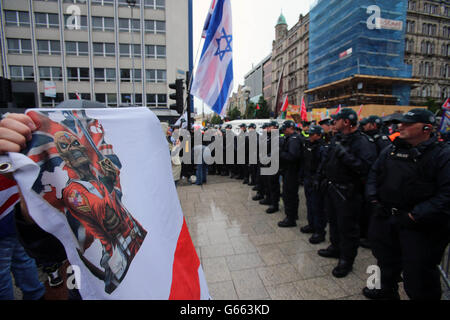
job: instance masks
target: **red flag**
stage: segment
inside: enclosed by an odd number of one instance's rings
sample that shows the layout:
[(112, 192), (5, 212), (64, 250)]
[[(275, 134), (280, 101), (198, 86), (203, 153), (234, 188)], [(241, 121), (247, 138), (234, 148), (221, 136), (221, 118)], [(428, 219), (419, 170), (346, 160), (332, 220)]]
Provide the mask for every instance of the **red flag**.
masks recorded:
[(81, 98), (78, 92), (79, 91), (75, 92), (75, 93), (77, 100), (81, 100)]
[(364, 105), (361, 105), (359, 110), (358, 113), (358, 119), (360, 117), (362, 112), (363, 106)]
[(285, 100), (282, 107), (281, 112), (286, 112), (289, 104), (288, 100), (288, 96), (286, 96)]
[(446, 110), (450, 110), (450, 98), (447, 98), (447, 99), (444, 103), (442, 107), (442, 109)]
[(0, 219), (4, 218), (7, 214), (11, 213), (14, 206), (19, 200), (19, 194), (17, 186), (14, 180), (11, 180), (0, 174)]
[(260, 108), (259, 104), (257, 104), (256, 109), (256, 110), (260, 110)]
[(306, 107), (304, 99), (304, 97), (302, 97), (301, 111), (301, 115), (302, 121), (308, 121), (308, 116)]

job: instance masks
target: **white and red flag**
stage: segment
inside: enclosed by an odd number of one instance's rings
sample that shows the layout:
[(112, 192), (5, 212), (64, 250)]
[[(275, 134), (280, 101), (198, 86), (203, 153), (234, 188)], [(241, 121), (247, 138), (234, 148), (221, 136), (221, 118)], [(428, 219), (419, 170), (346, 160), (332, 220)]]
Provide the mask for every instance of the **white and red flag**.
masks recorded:
[(10, 213), (15, 205), (19, 200), (19, 194), (17, 186), (14, 180), (9, 179), (2, 175), (0, 175), (0, 220), (4, 218), (8, 214)]
[(358, 117), (359, 119), (362, 113), (363, 107), (363, 106), (364, 105), (361, 105), (357, 115), (358, 115)]
[(83, 299), (144, 300), (182, 300), (210, 299), (204, 273), (189, 233), (172, 176), (170, 156), (160, 122), (153, 112), (146, 108), (122, 108), (118, 109), (88, 109), (84, 110), (32, 109), (25, 112), (40, 126), (24, 153), (10, 153), (6, 156), (0, 156), (0, 163), (9, 161), (16, 170), (14, 176), (33, 219), (41, 228), (57, 237), (64, 246), (70, 263), (79, 273), (75, 284)]

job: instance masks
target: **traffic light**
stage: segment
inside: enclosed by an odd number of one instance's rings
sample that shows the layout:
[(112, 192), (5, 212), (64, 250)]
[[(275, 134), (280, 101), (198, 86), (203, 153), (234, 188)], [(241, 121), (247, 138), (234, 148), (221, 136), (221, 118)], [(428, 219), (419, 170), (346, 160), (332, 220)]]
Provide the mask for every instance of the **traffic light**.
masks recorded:
[(184, 95), (183, 80), (181, 79), (177, 79), (175, 83), (169, 84), (169, 88), (172, 89), (176, 89), (175, 93), (169, 94), (169, 98), (176, 101), (176, 103), (170, 105), (170, 109), (177, 111), (180, 115), (183, 113), (184, 107)]

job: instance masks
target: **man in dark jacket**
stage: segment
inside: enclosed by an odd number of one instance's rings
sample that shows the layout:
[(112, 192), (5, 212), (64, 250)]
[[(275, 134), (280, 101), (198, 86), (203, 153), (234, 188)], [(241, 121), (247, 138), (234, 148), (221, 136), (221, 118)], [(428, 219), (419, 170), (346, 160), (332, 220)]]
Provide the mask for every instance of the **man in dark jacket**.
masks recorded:
[(391, 146), (383, 150), (369, 174), (366, 193), (373, 210), (369, 233), (373, 254), (377, 259), (381, 274), (381, 288), (364, 288), (363, 293), (366, 297), (373, 299), (399, 299), (397, 282), (402, 271), (405, 290), (410, 299), (432, 299), (439, 300), (441, 296), (440, 274), (437, 267), (449, 242), (450, 202), (450, 147), (442, 142), (438, 142), (437, 138), (432, 132), (435, 119), (433, 112), (423, 109), (413, 109), (398, 120), (401, 124), (399, 125), (400, 135)]
[(345, 277), (352, 269), (359, 244), (360, 233), (359, 222), (364, 196), (363, 187), (371, 166), (376, 159), (376, 149), (374, 143), (369, 141), (367, 136), (361, 133), (357, 127), (357, 115), (355, 111), (345, 107), (336, 116), (336, 129), (341, 133), (336, 136), (336, 142), (329, 150), (323, 171), (328, 184), (327, 189), (326, 210), (329, 215), (331, 245), (326, 249), (322, 249), (317, 252), (320, 256), (339, 259), (338, 265), (333, 269), (332, 274), (336, 277)]
[(295, 122), (288, 120), (283, 124), (285, 137), (285, 141), (283, 146), (280, 150), (280, 164), (283, 171), (283, 191), (282, 195), (285, 209), (286, 218), (278, 223), (278, 226), (283, 228), (296, 226), (296, 221), (298, 218), (298, 213), (299, 199), (298, 195), (299, 181), (299, 176), (301, 152), (301, 139), (295, 129)]
[(318, 168), (325, 151), (325, 142), (323, 138), (324, 131), (321, 126), (312, 125), (309, 130), (309, 136), (308, 140), (304, 142), (303, 149), (304, 189), (307, 205), (307, 216), (308, 224), (299, 230), (303, 233), (311, 233), (313, 234), (309, 240), (310, 243), (317, 244), (325, 241), (325, 235), (326, 219), (323, 205), (324, 201), (323, 193), (319, 190), (320, 180), (318, 173)]

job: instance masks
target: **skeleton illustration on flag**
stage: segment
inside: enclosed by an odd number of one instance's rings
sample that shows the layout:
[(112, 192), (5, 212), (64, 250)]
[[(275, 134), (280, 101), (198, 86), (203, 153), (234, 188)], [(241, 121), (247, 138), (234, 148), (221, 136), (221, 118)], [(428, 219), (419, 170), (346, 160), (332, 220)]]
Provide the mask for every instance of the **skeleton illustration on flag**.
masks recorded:
[[(147, 235), (147, 231), (136, 220), (122, 203), (122, 190), (120, 182), (120, 160), (114, 153), (111, 145), (105, 143), (105, 132), (98, 120), (88, 118), (84, 111), (65, 111), (45, 112), (32, 111), (27, 114), (41, 127), (34, 134), (29, 147), (25, 152), (41, 169), (32, 189), (51, 205), (65, 215), (78, 244), (77, 251), (82, 261), (93, 275), (105, 283), (105, 292), (111, 294), (120, 284), (125, 277), (132, 262)], [(91, 261), (84, 256), (85, 251), (90, 248), (95, 240), (100, 241), (102, 250), (100, 262)]]

